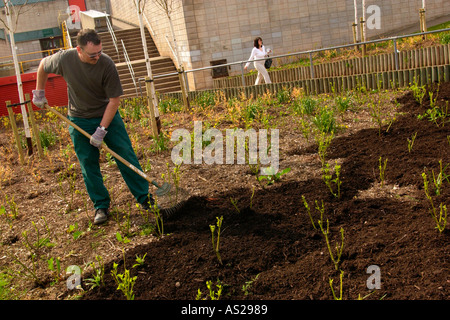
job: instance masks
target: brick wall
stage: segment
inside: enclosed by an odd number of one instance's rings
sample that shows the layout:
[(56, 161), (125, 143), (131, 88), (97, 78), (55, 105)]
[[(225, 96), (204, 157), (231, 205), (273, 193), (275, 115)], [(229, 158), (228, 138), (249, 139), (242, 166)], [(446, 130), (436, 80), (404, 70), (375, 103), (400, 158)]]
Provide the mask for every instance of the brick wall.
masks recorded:
[[(266, 46), (272, 48), (276, 55), (344, 44), (354, 41), (351, 26), (354, 20), (354, 0), (225, 0), (173, 0), (175, 7), (173, 17), (174, 27), (184, 66), (186, 70), (209, 66), (211, 61), (225, 58), (229, 62), (248, 60), (255, 36), (261, 36)], [(366, 0), (366, 8), (373, 4), (380, 8), (381, 29), (367, 29), (367, 35), (371, 38), (400, 28), (419, 24), (418, 11), (423, 1), (399, 0)], [(151, 2), (147, 1), (145, 13), (156, 33), (155, 40), (162, 55), (173, 56), (167, 46), (165, 36), (170, 36), (170, 31), (166, 16)], [(138, 24), (137, 15), (132, 0), (111, 0), (111, 16)], [(427, 5), (427, 19), (450, 14), (450, 7), (447, 0), (428, 0)], [(191, 89), (200, 89), (212, 87), (211, 71), (195, 73), (195, 80), (191, 73), (189, 84)], [(240, 66), (231, 67), (230, 73), (240, 72)], [(358, 16), (362, 16), (361, 0), (358, 0)], [(370, 17), (373, 13), (367, 13), (366, 18)]]

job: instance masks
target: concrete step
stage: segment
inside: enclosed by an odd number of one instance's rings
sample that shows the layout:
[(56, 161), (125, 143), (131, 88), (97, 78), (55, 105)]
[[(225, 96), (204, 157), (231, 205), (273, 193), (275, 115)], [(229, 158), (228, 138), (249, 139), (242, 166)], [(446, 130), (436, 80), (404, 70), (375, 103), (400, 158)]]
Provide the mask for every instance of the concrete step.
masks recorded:
[[(146, 88), (144, 80), (139, 83), (139, 79), (144, 79), (147, 75), (147, 68), (146, 68), (144, 51), (142, 47), (141, 33), (139, 28), (128, 29), (115, 31), (115, 35), (117, 40), (117, 51), (109, 32), (99, 32), (102, 39), (102, 44), (103, 52), (112, 58), (116, 65), (124, 92), (123, 97), (131, 97), (142, 94), (146, 96)], [(172, 60), (167, 57), (161, 57), (157, 48), (149, 32), (145, 29), (147, 48), (153, 75), (159, 75), (172, 73), (176, 73), (176, 68)], [(155, 79), (155, 90), (160, 93), (176, 92), (181, 90), (178, 75), (174, 75)], [(124, 44), (132, 66), (135, 77), (137, 88), (135, 86), (125, 59), (122, 44), (122, 39)], [(72, 42), (75, 47), (77, 42), (74, 38)]]

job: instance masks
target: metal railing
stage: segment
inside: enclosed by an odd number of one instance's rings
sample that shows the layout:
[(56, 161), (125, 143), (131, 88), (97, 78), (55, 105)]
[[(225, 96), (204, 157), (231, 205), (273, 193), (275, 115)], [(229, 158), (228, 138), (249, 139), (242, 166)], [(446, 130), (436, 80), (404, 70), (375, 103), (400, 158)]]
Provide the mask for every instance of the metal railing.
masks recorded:
[[(211, 70), (215, 68), (220, 68), (239, 65), (241, 70), (242, 86), (246, 86), (244, 65), (249, 62), (260, 61), (264, 61), (268, 59), (276, 59), (304, 55), (308, 55), (309, 57), (311, 73), (311, 76), (314, 80), (315, 76), (314, 71), (313, 54), (320, 52), (353, 47), (357, 48), (366, 45), (392, 41), (394, 45), (395, 67), (397, 71), (399, 68), (399, 52), (397, 49), (397, 41), (400, 39), (421, 36), (450, 31), (450, 27), (445, 29), (442, 29), (418, 33), (398, 36), (383, 38), (374, 40), (329, 47), (286, 54), (274, 56), (258, 59), (232, 62), (230, 63), (211, 66), (188, 70), (184, 70), (183, 72), (186, 78), (188, 73), (192, 73), (202, 71)], [(152, 79), (162, 78), (179, 74), (176, 72), (166, 74), (156, 75)], [(186, 80), (186, 90), (189, 92), (188, 82)]]
[[(69, 49), (69, 47), (64, 47), (60, 48), (57, 48), (45, 50), (31, 52), (18, 54), (17, 55), (18, 58), (23, 56), (39, 54), (42, 55), (42, 54), (51, 55), (57, 52), (57, 51)], [(14, 63), (8, 60), (13, 58), (12, 54), (8, 56), (6, 56), (0, 57), (0, 61), (0, 67), (9, 66), (14, 66)], [(21, 60), (23, 61), (19, 61), (19, 65), (21, 69), (21, 73), (25, 71), (24, 65), (28, 64), (26, 63), (38, 62), (42, 60), (42, 57), (38, 57), (40, 58)], [(1, 61), (2, 60), (4, 60), (4, 62)]]
[(138, 94), (137, 87), (137, 85), (134, 70), (133, 68), (130, 60), (124, 43), (122, 39), (121, 41), (122, 45), (125, 59), (131, 76), (136, 92), (136, 96)]
[(117, 39), (114, 32), (113, 28), (109, 20), (108, 15), (106, 12), (104, 12), (105, 16), (105, 18), (108, 30), (110, 34), (116, 51), (118, 60), (120, 63), (120, 56), (117, 44)]

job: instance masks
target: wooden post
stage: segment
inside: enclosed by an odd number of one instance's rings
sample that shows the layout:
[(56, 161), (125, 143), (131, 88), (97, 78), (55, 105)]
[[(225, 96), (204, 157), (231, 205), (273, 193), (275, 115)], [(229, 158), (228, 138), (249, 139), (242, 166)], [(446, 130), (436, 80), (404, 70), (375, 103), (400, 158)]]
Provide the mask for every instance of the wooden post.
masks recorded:
[(184, 78), (183, 76), (184, 72), (183, 68), (179, 68), (181, 69), (178, 69), (179, 80), (183, 99), (183, 103), (185, 108), (185, 110), (189, 110), (190, 108), (189, 98), (187, 93), (186, 91), (186, 87), (184, 83)]
[(12, 129), (14, 134), (15, 139), (19, 155), (20, 162), (23, 166), (24, 164), (24, 156), (22, 147), (16, 124), (14, 113), (11, 106), (11, 101), (6, 101), (6, 104)]
[[(361, 36), (361, 42), (365, 42), (366, 41), (365, 37), (364, 28), (365, 20), (364, 22), (363, 18), (360, 18), (360, 22)], [(363, 44), (362, 49), (362, 56), (365, 56), (366, 54), (366, 46), (367, 45)]]
[[(426, 22), (425, 12), (426, 12), (425, 8), (421, 8), (420, 10), (419, 8), (420, 24), (420, 28), (421, 32), (425, 32), (427, 31)], [(422, 37), (424, 41), (426, 39), (426, 35), (424, 35)]]
[[(355, 22), (353, 23), (352, 23), (353, 39), (353, 43), (355, 43), (355, 45), (358, 41), (357, 36), (357, 23)], [(358, 46), (355, 46), (356, 50), (358, 50)]]
[(43, 152), (40, 139), (39, 131), (37, 126), (36, 123), (34, 115), (34, 110), (33, 110), (30, 98), (30, 94), (26, 92), (25, 97), (26, 101), (28, 101), (27, 104), (28, 112), (32, 128), (33, 134), (35, 138), (39, 156), (40, 159), (43, 159)]
[(145, 80), (147, 96), (147, 100), (149, 105), (151, 120), (151, 124), (154, 137), (154, 139), (157, 139), (159, 135), (156, 121), (154, 105), (153, 104), (153, 99), (151, 91), (151, 82), (154, 80), (147, 77), (146, 76)]

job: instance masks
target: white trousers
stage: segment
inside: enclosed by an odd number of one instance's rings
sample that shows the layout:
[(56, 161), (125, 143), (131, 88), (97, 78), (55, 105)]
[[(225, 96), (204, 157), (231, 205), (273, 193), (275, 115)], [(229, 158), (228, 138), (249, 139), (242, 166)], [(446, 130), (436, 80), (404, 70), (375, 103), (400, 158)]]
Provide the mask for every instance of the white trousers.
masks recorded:
[(266, 68), (265, 69), (264, 62), (265, 61), (255, 61), (254, 64), (255, 68), (257, 69), (258, 73), (255, 83), (255, 85), (257, 85), (261, 83), (261, 82), (263, 78), (266, 84), (271, 83), (271, 80)]

